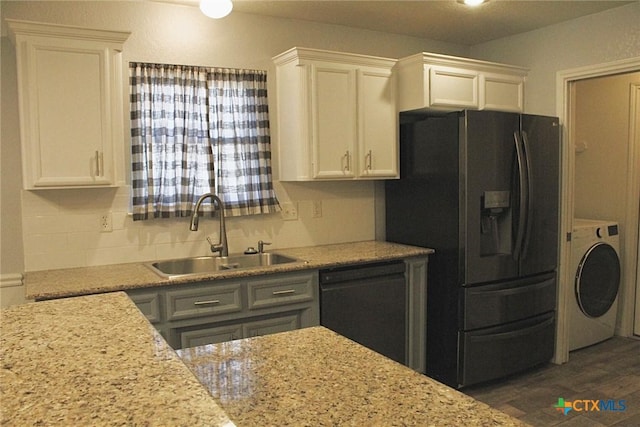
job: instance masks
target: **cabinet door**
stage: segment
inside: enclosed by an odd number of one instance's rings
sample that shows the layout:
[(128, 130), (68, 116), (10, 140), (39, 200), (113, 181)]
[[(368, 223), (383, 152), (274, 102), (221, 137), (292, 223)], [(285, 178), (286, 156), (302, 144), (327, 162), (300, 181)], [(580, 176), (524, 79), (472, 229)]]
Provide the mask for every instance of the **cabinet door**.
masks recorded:
[(395, 81), (390, 70), (358, 70), (358, 123), (359, 129), (358, 172), (361, 177), (378, 177), (393, 178), (398, 176), (398, 152), (397, 119), (395, 99)]
[(432, 66), (430, 70), (430, 105), (435, 107), (446, 106), (477, 109), (479, 106), (479, 73), (475, 71), (450, 67)]
[(299, 329), (301, 326), (300, 313), (293, 313), (295, 314), (281, 315), (276, 317), (258, 320), (243, 324), (243, 332), (245, 338), (254, 337)]
[(494, 74), (484, 74), (481, 79), (480, 103), (482, 109), (486, 109), (502, 111), (522, 112), (524, 109), (524, 78), (517, 76), (513, 76)]
[(313, 64), (312, 68), (311, 101), (312, 146), (313, 178), (346, 178), (355, 177), (356, 170), (354, 153), (357, 136), (356, 119), (356, 72), (354, 68), (334, 66), (330, 64)]
[(115, 126), (117, 120), (121, 120), (120, 109), (120, 98), (113, 99), (120, 89), (120, 80), (113, 73), (121, 73), (119, 52), (115, 52), (97, 41), (41, 37), (28, 37), (18, 46), (19, 89), (21, 104), (21, 124), (25, 188), (107, 186), (115, 184), (115, 176), (113, 154), (113, 137), (121, 127)]

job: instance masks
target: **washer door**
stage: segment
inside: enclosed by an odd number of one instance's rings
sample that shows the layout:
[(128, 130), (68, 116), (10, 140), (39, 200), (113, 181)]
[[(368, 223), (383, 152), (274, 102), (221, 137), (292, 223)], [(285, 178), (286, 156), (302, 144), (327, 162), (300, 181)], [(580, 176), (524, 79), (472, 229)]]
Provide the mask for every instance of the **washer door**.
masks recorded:
[(583, 257), (578, 267), (575, 282), (575, 291), (578, 304), (583, 313), (589, 317), (596, 318), (605, 314), (611, 307), (617, 297), (620, 280), (620, 262), (617, 254), (613, 247), (605, 243), (597, 243), (588, 250)]

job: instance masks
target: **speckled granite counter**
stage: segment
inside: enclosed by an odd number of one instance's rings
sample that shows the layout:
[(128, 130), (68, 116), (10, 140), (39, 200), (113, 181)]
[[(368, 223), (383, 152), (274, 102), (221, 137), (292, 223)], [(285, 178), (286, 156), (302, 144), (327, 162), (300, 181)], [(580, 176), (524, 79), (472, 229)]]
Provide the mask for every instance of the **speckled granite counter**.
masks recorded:
[(389, 426), (400, 425), (431, 426), (523, 426), (521, 422), (507, 415), (342, 337), (323, 327), (315, 327), (283, 333), (186, 349), (178, 351), (185, 363), (208, 389), (211, 394), (238, 426), (270, 425), (292, 425)]
[(0, 425), (95, 426), (111, 425), (206, 426), (306, 425), (375, 426), (411, 425), (424, 426), (521, 426), (519, 421), (321, 327), (315, 327), (277, 334), (181, 350), (180, 354), (184, 363), (147, 321), (123, 292), (118, 292), (40, 302), (1, 310), (0, 359)]
[(238, 270), (227, 270), (195, 276), (170, 279), (160, 277), (142, 263), (136, 263), (65, 269), (27, 272), (24, 280), (27, 298), (39, 300), (91, 294), (164, 285), (172, 285), (203, 280), (211, 280), (276, 273), (308, 269), (316, 269), (349, 264), (424, 256), (434, 252), (430, 249), (376, 241), (361, 242), (277, 250), (272, 251), (302, 260), (302, 262)]
[(232, 426), (225, 412), (221, 409), (124, 293), (113, 293), (15, 306), (1, 311), (0, 363), (0, 425), (15, 426), (55, 425), (66, 426), (123, 425), (145, 425)]

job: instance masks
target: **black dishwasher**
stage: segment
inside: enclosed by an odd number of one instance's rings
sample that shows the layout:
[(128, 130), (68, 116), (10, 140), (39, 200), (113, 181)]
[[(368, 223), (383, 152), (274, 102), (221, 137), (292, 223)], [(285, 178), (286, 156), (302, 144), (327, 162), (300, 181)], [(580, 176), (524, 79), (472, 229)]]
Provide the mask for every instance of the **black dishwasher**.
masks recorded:
[(406, 364), (407, 322), (406, 318), (407, 288), (405, 277), (405, 265), (403, 261), (386, 262), (333, 268), (320, 271), (320, 324), (360, 344), (403, 364)]

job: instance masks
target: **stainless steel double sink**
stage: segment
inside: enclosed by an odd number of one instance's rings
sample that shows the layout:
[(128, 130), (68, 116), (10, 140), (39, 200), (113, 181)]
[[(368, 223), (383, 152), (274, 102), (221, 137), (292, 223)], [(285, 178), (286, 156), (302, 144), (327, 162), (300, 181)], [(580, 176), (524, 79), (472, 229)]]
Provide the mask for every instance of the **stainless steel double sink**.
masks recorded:
[(160, 276), (169, 278), (211, 273), (228, 270), (243, 269), (271, 266), (296, 262), (300, 260), (279, 254), (270, 252), (253, 254), (245, 254), (226, 256), (205, 256), (159, 261), (146, 264), (150, 269)]

